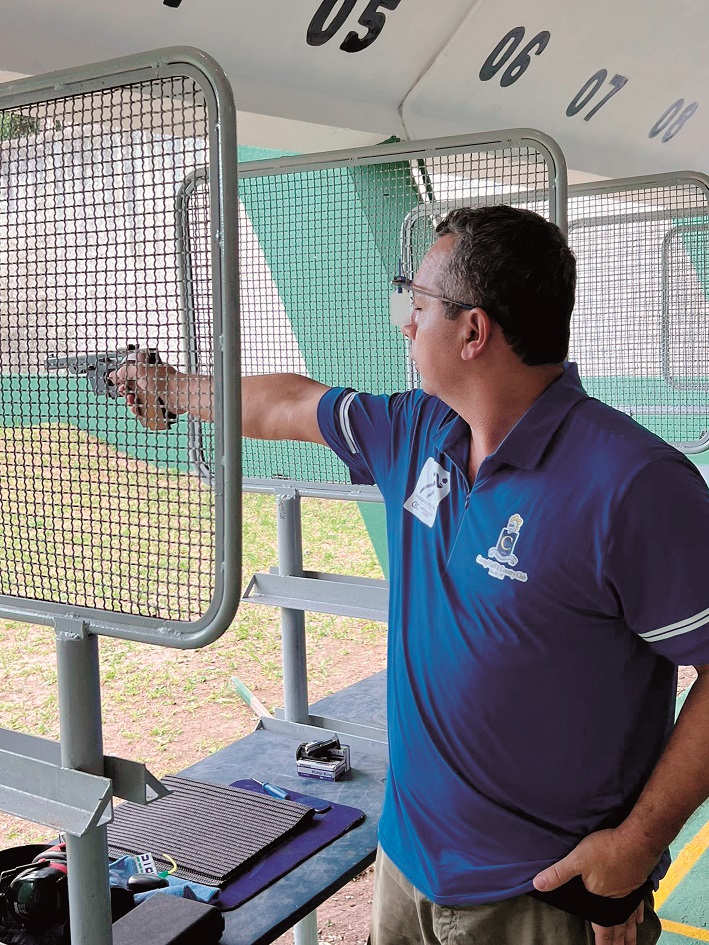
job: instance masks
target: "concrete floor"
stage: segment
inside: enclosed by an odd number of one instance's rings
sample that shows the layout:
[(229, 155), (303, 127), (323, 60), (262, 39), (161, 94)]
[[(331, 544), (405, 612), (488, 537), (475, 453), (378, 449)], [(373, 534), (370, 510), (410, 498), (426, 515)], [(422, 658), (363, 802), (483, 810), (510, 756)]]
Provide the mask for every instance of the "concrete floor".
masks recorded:
[[(663, 925), (663, 932), (659, 945), (698, 945), (709, 942), (709, 800), (688, 821), (671, 847), (673, 862), (656, 895), (656, 909)], [(678, 700), (678, 710), (681, 708), (686, 692)]]
[(672, 847), (673, 863), (656, 896), (656, 908), (663, 925), (661, 945), (686, 945), (709, 942), (709, 801), (687, 823)]

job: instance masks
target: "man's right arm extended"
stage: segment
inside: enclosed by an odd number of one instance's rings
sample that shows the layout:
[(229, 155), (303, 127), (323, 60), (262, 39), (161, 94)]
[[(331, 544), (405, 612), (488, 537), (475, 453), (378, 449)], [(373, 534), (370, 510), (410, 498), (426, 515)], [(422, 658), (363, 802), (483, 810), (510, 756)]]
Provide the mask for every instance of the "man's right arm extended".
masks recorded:
[[(289, 439), (325, 444), (316, 419), (318, 403), (328, 387), (302, 375), (292, 374), (251, 375), (242, 379), (242, 432), (245, 437), (275, 440)], [(139, 360), (127, 363), (116, 372), (115, 380), (119, 393), (123, 394), (134, 413), (140, 414), (143, 403), (156, 394), (162, 400), (166, 409), (175, 414), (188, 414), (194, 418), (209, 422), (213, 420), (213, 383), (212, 376), (180, 373), (167, 364), (151, 365)]]

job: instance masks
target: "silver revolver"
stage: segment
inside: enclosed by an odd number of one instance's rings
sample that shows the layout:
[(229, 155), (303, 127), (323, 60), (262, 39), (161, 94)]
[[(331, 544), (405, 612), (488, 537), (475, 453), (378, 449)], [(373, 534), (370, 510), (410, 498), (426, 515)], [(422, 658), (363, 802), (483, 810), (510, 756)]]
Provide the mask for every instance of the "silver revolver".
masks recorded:
[[(119, 396), (117, 387), (109, 376), (128, 361), (135, 361), (139, 352), (145, 355), (145, 363), (149, 365), (161, 364), (162, 360), (155, 349), (147, 348), (140, 348), (135, 344), (113, 351), (61, 358), (51, 357), (46, 359), (45, 366), (48, 371), (67, 371), (71, 374), (87, 377), (95, 394), (110, 397), (115, 399)], [(168, 409), (160, 396), (155, 393), (140, 392), (129, 384), (129, 388), (136, 398), (135, 407), (136, 416), (141, 424), (154, 432), (167, 429), (177, 420), (177, 416)]]

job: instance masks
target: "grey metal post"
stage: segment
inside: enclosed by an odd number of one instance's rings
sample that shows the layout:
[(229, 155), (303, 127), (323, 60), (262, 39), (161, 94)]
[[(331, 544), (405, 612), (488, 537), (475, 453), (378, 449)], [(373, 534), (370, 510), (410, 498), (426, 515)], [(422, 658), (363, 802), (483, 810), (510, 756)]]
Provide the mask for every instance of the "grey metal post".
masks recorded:
[[(62, 767), (81, 770), (88, 773), (103, 775), (103, 749), (101, 719), (100, 680), (97, 637), (86, 632), (83, 620), (59, 619), (57, 623), (56, 634), (61, 754)], [(82, 838), (67, 835), (68, 885), (72, 945), (112, 945), (106, 826), (90, 828)]]
[(317, 912), (313, 911), (295, 925), (293, 930), (294, 936), (294, 945), (318, 945)]
[[(284, 702), (285, 720), (308, 723), (309, 718), (309, 706), (307, 684), (307, 662), (305, 632), (305, 616), (303, 611), (281, 608), (281, 619)], [(301, 577), (303, 572), (301, 499), (296, 490), (288, 490), (276, 495), (278, 530), (278, 566), (280, 575)]]
[[(287, 721), (304, 722), (309, 721), (309, 706), (307, 684), (307, 661), (304, 612), (287, 608), (281, 608), (282, 655), (284, 698), (284, 716)], [(276, 494), (277, 515), (278, 559), (279, 575), (303, 576), (302, 521), (301, 497), (295, 489)], [(293, 926), (294, 945), (318, 945), (317, 916), (315, 910)]]

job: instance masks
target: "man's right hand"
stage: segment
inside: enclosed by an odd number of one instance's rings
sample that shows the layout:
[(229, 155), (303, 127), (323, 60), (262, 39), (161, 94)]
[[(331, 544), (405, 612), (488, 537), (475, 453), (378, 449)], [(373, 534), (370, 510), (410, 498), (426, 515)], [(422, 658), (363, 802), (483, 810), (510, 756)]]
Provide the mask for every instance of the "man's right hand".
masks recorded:
[(108, 379), (116, 386), (118, 395), (126, 397), (126, 403), (143, 426), (155, 432), (168, 429), (174, 422), (179, 413), (187, 412), (189, 408), (179, 404), (180, 379), (188, 378), (170, 365), (162, 362), (157, 354), (149, 350), (139, 350), (125, 361)]

